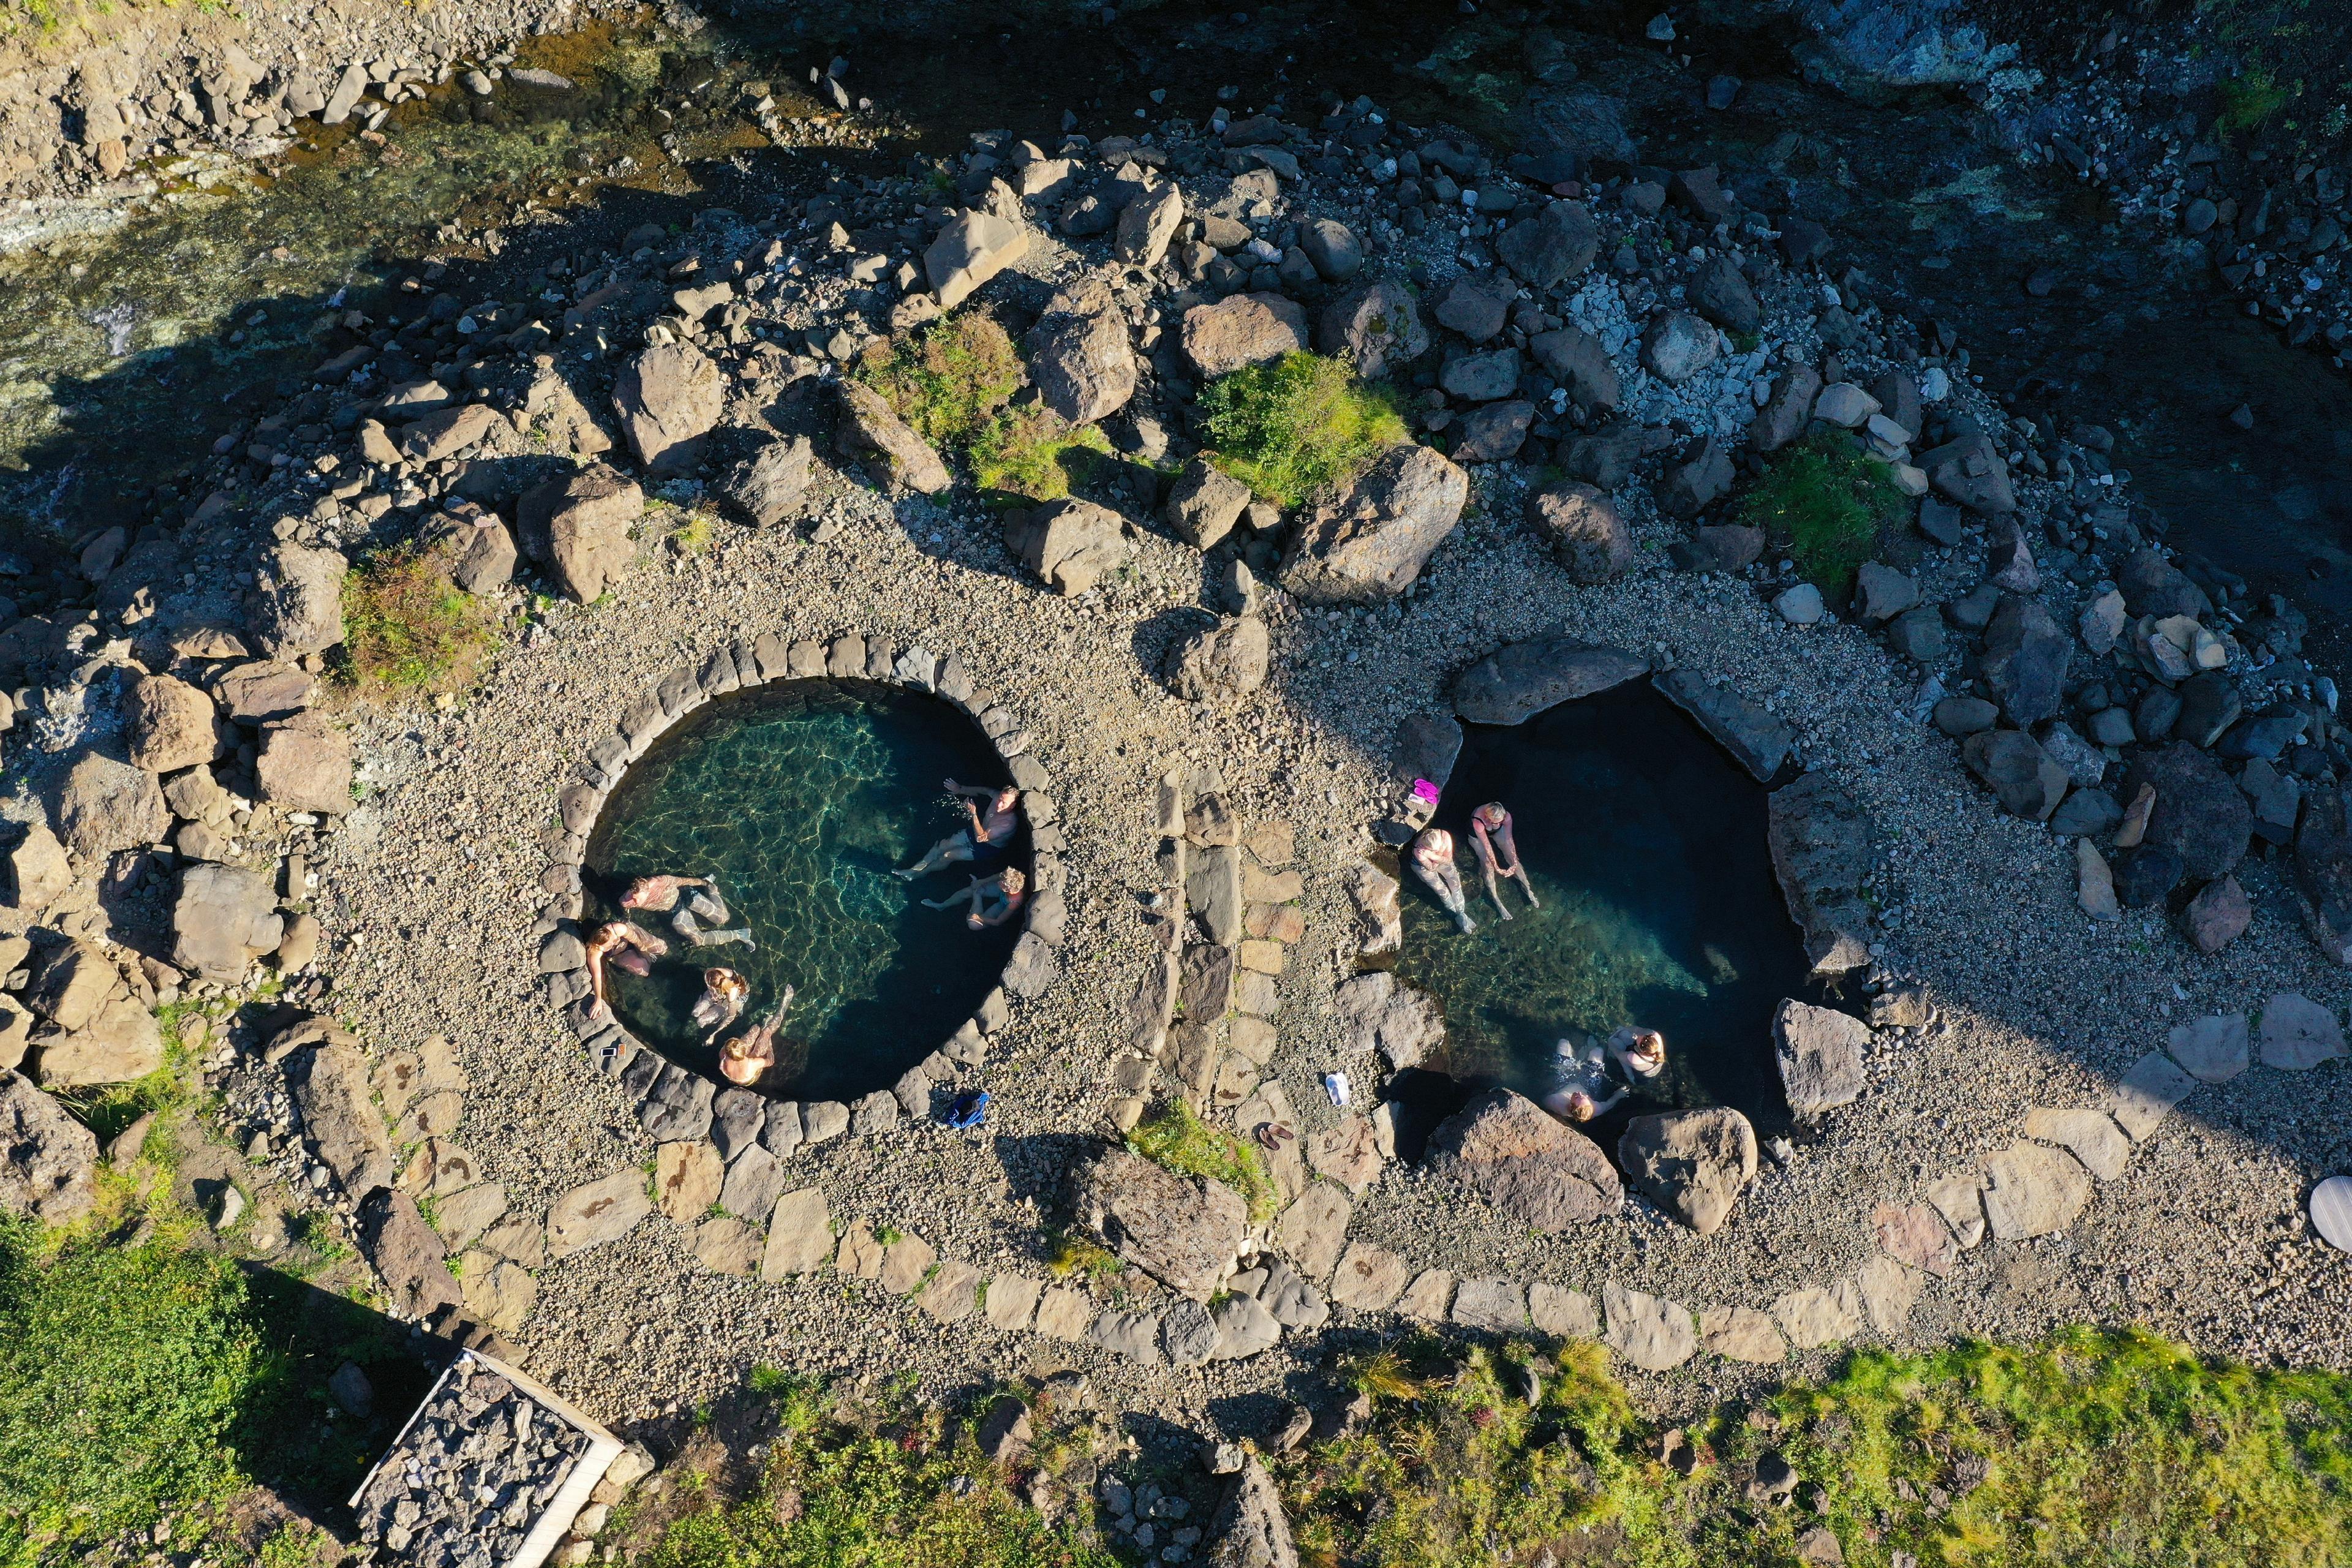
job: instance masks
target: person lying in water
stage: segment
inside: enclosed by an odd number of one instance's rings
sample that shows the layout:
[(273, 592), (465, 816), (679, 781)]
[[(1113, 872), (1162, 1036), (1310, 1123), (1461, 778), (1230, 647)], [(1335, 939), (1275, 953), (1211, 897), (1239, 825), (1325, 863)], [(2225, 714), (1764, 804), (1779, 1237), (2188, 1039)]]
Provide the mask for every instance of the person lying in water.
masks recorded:
[(1514, 845), (1512, 816), (1499, 802), (1492, 802), (1477, 806), (1471, 816), (1472, 846), (1483, 873), (1486, 890), (1505, 921), (1513, 919), (1499, 892), (1498, 879), (1517, 880), (1523, 889), (1531, 908), (1541, 908)]
[(1573, 1123), (1587, 1122), (1612, 1109), (1625, 1098), (1629, 1090), (1612, 1082), (1608, 1058), (1602, 1047), (1589, 1041), (1563, 1038), (1556, 1044), (1555, 1087), (1539, 1103), (1555, 1116)]
[(1449, 833), (1433, 827), (1423, 830), (1412, 842), (1408, 858), (1416, 875), (1429, 887), (1465, 935), (1475, 931), (1477, 926), (1468, 913), (1462, 880), (1456, 862), (1454, 838)]
[(923, 900), (926, 907), (942, 910), (969, 900), (971, 907), (966, 918), (967, 928), (975, 930), (1004, 924), (1025, 903), (1025, 877), (1017, 868), (1006, 868), (992, 878), (971, 878), (968, 888), (941, 900)]
[(730, 1082), (747, 1087), (757, 1084), (776, 1064), (776, 1034), (795, 994), (793, 988), (787, 985), (777, 1006), (765, 1021), (741, 1035), (729, 1038), (719, 1048), (719, 1071)]
[[(901, 879), (912, 880), (950, 863), (969, 862), (980, 869), (992, 869), (1008, 850), (1016, 829), (1019, 792), (1015, 787), (991, 788), (961, 785), (951, 777), (944, 781), (946, 790), (960, 797), (970, 820), (968, 826), (938, 841), (916, 864), (893, 872)], [(989, 802), (985, 813), (974, 803), (983, 800)]]
[(610, 1016), (604, 967), (607, 961), (640, 977), (649, 973), (652, 962), (664, 956), (667, 951), (667, 943), (631, 921), (614, 921), (600, 925), (590, 936), (585, 948), (592, 991), (591, 1017), (601, 1020)]
[(1629, 1085), (1635, 1087), (1659, 1078), (1666, 1063), (1665, 1044), (1662, 1034), (1654, 1029), (1627, 1026), (1613, 1032), (1607, 1043), (1607, 1052)]
[(714, 966), (704, 970), (704, 990), (691, 1012), (692, 1022), (704, 1032), (705, 1043), (740, 1016), (748, 998), (749, 987), (746, 978), (731, 969)]
[(621, 904), (625, 910), (670, 913), (672, 930), (690, 946), (704, 947), (740, 942), (748, 947), (757, 948), (750, 927), (723, 929), (731, 916), (714, 882), (709, 879), (673, 875), (637, 878), (622, 895)]

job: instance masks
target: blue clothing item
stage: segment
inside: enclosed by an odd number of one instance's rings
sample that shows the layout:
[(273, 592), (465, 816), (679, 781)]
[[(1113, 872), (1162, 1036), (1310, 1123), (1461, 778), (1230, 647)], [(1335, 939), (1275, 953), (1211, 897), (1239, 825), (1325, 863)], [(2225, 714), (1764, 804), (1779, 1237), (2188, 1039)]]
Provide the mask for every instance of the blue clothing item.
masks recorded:
[(945, 1122), (952, 1130), (968, 1130), (980, 1125), (991, 1099), (988, 1091), (971, 1091), (958, 1096), (950, 1107)]

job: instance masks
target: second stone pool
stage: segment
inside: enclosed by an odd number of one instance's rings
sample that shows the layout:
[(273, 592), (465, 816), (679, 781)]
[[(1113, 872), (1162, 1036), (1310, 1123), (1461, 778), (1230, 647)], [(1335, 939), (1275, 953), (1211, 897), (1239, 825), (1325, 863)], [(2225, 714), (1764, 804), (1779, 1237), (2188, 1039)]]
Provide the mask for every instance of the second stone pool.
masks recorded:
[[(802, 1100), (846, 1100), (886, 1087), (949, 1039), (996, 984), (1022, 928), (1021, 918), (977, 931), (967, 929), (961, 908), (939, 912), (920, 903), (964, 889), (968, 873), (951, 867), (911, 884), (890, 874), (967, 820), (942, 784), (1003, 784), (1006, 771), (982, 731), (963, 713), (940, 698), (879, 682), (797, 679), (719, 698), (665, 732), (614, 793), (588, 843), (583, 876), (596, 921), (616, 917), (620, 894), (635, 877), (676, 873), (712, 879), (723, 893), (735, 926), (751, 928), (756, 942), (695, 949), (676, 939), (664, 914), (635, 917), (670, 946), (647, 977), (607, 970), (617, 1017), (640, 1040), (686, 1067), (715, 1078), (718, 1051), (689, 1018), (709, 963), (735, 968), (751, 984), (741, 1026), (768, 1016), (787, 984), (796, 991), (763, 1091)], [(1028, 868), (1025, 824), (1011, 863)]]
[[(1822, 999), (1771, 868), (1767, 839), (1767, 795), (1690, 718), (1643, 682), (1560, 704), (1513, 727), (1465, 724), (1465, 741), (1433, 823), (1453, 834), (1476, 931), (1465, 936), (1419, 880), (1406, 872), (1400, 977), (1434, 994), (1446, 1018), (1444, 1054), (1425, 1065), (1453, 1079), (1452, 1086), (1416, 1072), (1408, 1100), (1435, 1098), (1434, 1113), (1472, 1088), (1500, 1083), (1537, 1099), (1552, 1089), (1556, 1042), (1570, 1027), (1603, 1036), (1628, 1023), (1660, 1028), (1670, 1045), (1667, 1074), (1589, 1129), (1609, 1148), (1629, 1117), (1652, 1110), (1723, 1104), (1741, 1110), (1765, 1136), (1788, 1128), (1769, 1026), (1781, 998)], [(1542, 908), (1530, 910), (1518, 886), (1502, 885), (1514, 919), (1501, 920), (1485, 892), (1471, 842), (1470, 811), (1487, 800), (1504, 803)]]

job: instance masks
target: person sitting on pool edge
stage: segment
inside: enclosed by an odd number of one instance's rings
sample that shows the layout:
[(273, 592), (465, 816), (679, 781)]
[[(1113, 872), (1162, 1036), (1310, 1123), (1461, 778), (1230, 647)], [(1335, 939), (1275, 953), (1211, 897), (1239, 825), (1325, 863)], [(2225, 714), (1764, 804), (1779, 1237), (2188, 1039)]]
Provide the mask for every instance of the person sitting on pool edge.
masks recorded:
[(971, 878), (968, 888), (941, 900), (923, 900), (926, 907), (943, 910), (969, 900), (972, 907), (966, 918), (967, 928), (974, 931), (1003, 924), (1025, 903), (1025, 876), (1016, 868), (1008, 867), (992, 878)]
[(1661, 1076), (1666, 1064), (1665, 1043), (1662, 1034), (1655, 1029), (1629, 1026), (1615, 1030), (1607, 1042), (1607, 1052), (1630, 1088), (1636, 1088)]
[(1477, 924), (1468, 914), (1452, 835), (1433, 827), (1423, 830), (1412, 843), (1409, 858), (1412, 868), (1454, 919), (1464, 935), (1475, 932)]
[(664, 875), (635, 879), (619, 900), (624, 910), (671, 913), (671, 929), (692, 947), (706, 947), (739, 942), (749, 947), (757, 948), (749, 927), (704, 930), (704, 922), (714, 928), (724, 927), (730, 915), (723, 899), (712, 880), (677, 875)]
[(667, 955), (667, 943), (631, 921), (616, 921), (601, 924), (591, 935), (585, 946), (587, 970), (590, 973), (592, 993), (591, 1017), (601, 1021), (610, 1016), (604, 968), (607, 957), (616, 965), (642, 977), (649, 973), (652, 962)]
[(1499, 802), (1490, 802), (1476, 807), (1471, 815), (1472, 846), (1483, 874), (1486, 889), (1504, 921), (1514, 919), (1500, 895), (1497, 878), (1518, 881), (1533, 910), (1541, 906), (1514, 845), (1512, 816)]
[(787, 985), (776, 1008), (764, 1022), (742, 1035), (729, 1038), (720, 1047), (719, 1064), (721, 1074), (730, 1082), (744, 1087), (755, 1086), (774, 1066), (776, 1056), (776, 1033), (795, 994), (794, 988)]
[(1612, 1086), (1607, 1057), (1602, 1047), (1591, 1042), (1564, 1038), (1556, 1044), (1555, 1088), (1539, 1103), (1557, 1118), (1574, 1123), (1588, 1122), (1612, 1110), (1625, 1099), (1629, 1089)]
[(749, 984), (743, 975), (730, 969), (714, 966), (704, 970), (704, 990), (692, 1009), (691, 1019), (704, 1033), (705, 1043), (739, 1018), (748, 1000)]
[[(961, 797), (971, 825), (940, 840), (913, 866), (895, 870), (894, 875), (910, 881), (950, 863), (968, 862), (980, 870), (992, 869), (1008, 850), (1017, 827), (1018, 789), (1009, 785), (1000, 788), (961, 785), (950, 777), (943, 782), (948, 791)], [(980, 800), (990, 802), (984, 815), (973, 802)]]

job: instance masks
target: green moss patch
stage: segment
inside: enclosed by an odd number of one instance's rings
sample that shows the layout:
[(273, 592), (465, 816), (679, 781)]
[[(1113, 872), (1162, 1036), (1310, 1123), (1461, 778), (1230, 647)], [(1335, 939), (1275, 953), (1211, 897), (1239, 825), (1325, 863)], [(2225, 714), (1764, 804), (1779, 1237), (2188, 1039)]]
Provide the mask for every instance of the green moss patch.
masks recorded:
[(1257, 1151), (1236, 1136), (1205, 1121), (1180, 1100), (1139, 1123), (1126, 1138), (1129, 1148), (1138, 1154), (1179, 1173), (1217, 1181), (1234, 1189), (1246, 1200), (1253, 1223), (1262, 1224), (1272, 1217), (1277, 1205), (1277, 1191)]
[(973, 311), (943, 318), (915, 336), (897, 338), (869, 350), (854, 374), (881, 395), (906, 423), (932, 445), (964, 449), (980, 438), (1021, 384), (1023, 371), (1019, 353), (1006, 331), (991, 315)]
[(429, 555), (408, 546), (378, 553), (347, 579), (343, 593), (344, 637), (339, 657), (341, 675), (362, 689), (425, 695), (469, 686), (494, 645), (490, 611), (483, 601), (457, 587)]
[(1850, 591), (1858, 566), (1872, 556), (1882, 530), (1900, 521), (1907, 499), (1895, 483), (1891, 466), (1860, 448), (1851, 437), (1832, 433), (1817, 436), (1780, 454), (1739, 505), (1740, 521), (1762, 529), (1776, 548), (1787, 551), (1802, 575), (1834, 597)]
[(1409, 438), (1392, 391), (1357, 380), (1346, 362), (1296, 351), (1271, 362), (1234, 372), (1204, 386), (1198, 399), (1207, 438), (1222, 468), (1286, 508), (1297, 506), (1317, 491), (1352, 479), (1383, 450)]

